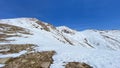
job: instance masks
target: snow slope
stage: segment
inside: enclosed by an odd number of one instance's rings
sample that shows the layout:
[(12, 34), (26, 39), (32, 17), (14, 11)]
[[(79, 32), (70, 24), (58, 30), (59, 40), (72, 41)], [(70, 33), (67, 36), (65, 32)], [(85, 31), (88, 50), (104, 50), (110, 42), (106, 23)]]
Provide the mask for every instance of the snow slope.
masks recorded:
[[(97, 30), (89, 30), (79, 31), (73, 30), (65, 26), (57, 27), (55, 27), (49, 24), (38, 20), (39, 19), (31, 18), (17, 18), (13, 19), (4, 19), (0, 20), (0, 24), (7, 24), (12, 25), (23, 28), (27, 30), (32, 34), (29, 35), (20, 33), (21, 35), (21, 37), (14, 37), (6, 38), (10, 40), (14, 40), (16, 41), (4, 42), (0, 42), (0, 44), (35, 44), (39, 46), (40, 47), (36, 47), (36, 51), (43, 51), (54, 50), (58, 53), (52, 58), (54, 59), (54, 63), (51, 66), (51, 68), (64, 68), (64, 66), (63, 65), (67, 64), (66, 63), (72, 61), (85, 62), (89, 64), (95, 68), (120, 68), (120, 47), (120, 31), (118, 30), (107, 30), (103, 31)], [(2, 30), (1, 28), (0, 26), (0, 30)], [(14, 55), (10, 55), (13, 56), (14, 58)], [(1, 32), (0, 32), (1, 34), (3, 33)], [(65, 63), (63, 62), (67, 62)]]
[(103, 31), (97, 30), (91, 30), (77, 31), (72, 30), (72, 32), (70, 28), (68, 29), (67, 27), (67, 30), (68, 30), (72, 33), (67, 33), (63, 31), (64, 30), (66, 30), (66, 28), (62, 27), (64, 28), (61, 30), (61, 26), (60, 29), (58, 26), (58, 30), (62, 32), (64, 36), (68, 38), (70, 41), (71, 39), (71, 42), (75, 45), (83, 45), (83, 47), (97, 48), (97, 49), (101, 48), (99, 49), (107, 49), (116, 50), (120, 50), (120, 31), (118, 30), (107, 30)]

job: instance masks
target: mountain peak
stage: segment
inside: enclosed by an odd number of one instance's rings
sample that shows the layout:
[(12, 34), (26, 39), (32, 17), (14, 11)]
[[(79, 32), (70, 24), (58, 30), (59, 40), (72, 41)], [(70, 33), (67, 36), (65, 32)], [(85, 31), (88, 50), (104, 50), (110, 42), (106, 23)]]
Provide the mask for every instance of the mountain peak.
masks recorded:
[(75, 30), (73, 30), (70, 28), (66, 26), (60, 26), (56, 28), (61, 32), (69, 34), (75, 34)]

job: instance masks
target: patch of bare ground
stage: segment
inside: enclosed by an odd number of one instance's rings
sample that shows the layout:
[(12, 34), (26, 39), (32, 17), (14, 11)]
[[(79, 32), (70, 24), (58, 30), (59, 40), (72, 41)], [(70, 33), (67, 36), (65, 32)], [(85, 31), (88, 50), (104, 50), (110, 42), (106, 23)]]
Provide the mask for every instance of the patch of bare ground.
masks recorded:
[(5, 45), (0, 45), (0, 54), (4, 54), (17, 53), (23, 50), (31, 51), (35, 50), (33, 48), (36, 46), (33, 44), (7, 44)]
[(30, 32), (24, 28), (17, 26), (5, 24), (0, 24), (1, 31), (0, 29), (0, 31), (4, 32), (5, 33), (14, 33), (18, 32), (24, 34), (30, 34)]
[(33, 35), (32, 34), (31, 32), (30, 34), (30, 31), (24, 28), (17, 26), (10, 25), (6, 24), (0, 24), (0, 42), (4, 42), (15, 41), (13, 40), (6, 40), (7, 38), (14, 37), (21, 37), (20, 33), (21, 34)]
[(13, 40), (7, 40), (7, 38), (12, 37), (18, 37), (18, 35), (10, 35), (4, 34), (0, 34), (0, 42), (6, 42), (15, 41)]
[(40, 21), (37, 21), (35, 22), (43, 27), (40, 29), (43, 29), (49, 32), (50, 30), (45, 24)]
[(21, 55), (21, 56), (16, 58), (12, 58), (8, 61), (7, 62), (5, 66), (2, 68), (50, 68), (50, 66), (53, 62), (52, 56), (55, 54), (55, 51), (42, 51), (44, 52), (39, 52), (31, 53), (23, 55)]
[(64, 68), (93, 68), (93, 67), (85, 63), (75, 62), (70, 62), (64, 66), (66, 67)]

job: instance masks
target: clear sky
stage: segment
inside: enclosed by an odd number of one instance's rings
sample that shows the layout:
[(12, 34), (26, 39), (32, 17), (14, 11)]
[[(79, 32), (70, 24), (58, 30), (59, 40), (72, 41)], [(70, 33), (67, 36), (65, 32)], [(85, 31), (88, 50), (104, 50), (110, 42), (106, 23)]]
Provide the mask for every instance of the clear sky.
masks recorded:
[(64, 25), (70, 27), (74, 29), (80, 30), (89, 29), (120, 29), (120, 0), (0, 0), (0, 17), (1, 19), (5, 18), (28, 17), (32, 17), (37, 18), (43, 21), (47, 22), (56, 26), (59, 26)]

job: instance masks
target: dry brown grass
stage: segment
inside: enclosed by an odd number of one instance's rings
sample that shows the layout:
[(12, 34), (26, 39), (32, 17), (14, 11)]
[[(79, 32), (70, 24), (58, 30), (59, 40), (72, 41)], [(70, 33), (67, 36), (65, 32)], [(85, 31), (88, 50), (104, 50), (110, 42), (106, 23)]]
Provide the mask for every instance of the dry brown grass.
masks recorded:
[(1, 31), (0, 36), (0, 42), (6, 42), (15, 41), (13, 40), (7, 40), (7, 38), (14, 37), (21, 37), (21, 35), (18, 35), (18, 33), (23, 34), (32, 35), (29, 30), (26, 29), (21, 27), (11, 25), (5, 24), (0, 24), (0, 33)]
[(50, 31), (50, 30), (45, 24), (40, 21), (37, 21), (35, 22), (43, 27), (42, 29), (47, 30), (45, 31)]
[(94, 68), (89, 65), (85, 63), (75, 62), (70, 62), (64, 66), (66, 67), (64, 68)]
[(7, 40), (7, 38), (14, 37), (20, 37), (20, 35), (10, 35), (4, 34), (0, 34), (0, 42), (6, 42), (15, 41), (13, 40)]
[[(36, 45), (30, 44), (8, 44), (4, 45), (0, 45), (0, 50), (4, 50), (2, 51), (0, 51), (1, 54), (8, 54), (13, 53), (17, 53), (23, 50), (25, 50), (32, 51), (35, 46)], [(3, 51), (6, 49), (8, 49), (8, 51)]]
[(7, 62), (6, 66), (2, 68), (49, 68), (50, 66), (53, 62), (52, 56), (55, 54), (55, 51), (45, 51), (43, 52), (29, 53), (30, 54), (23, 55), (17, 58), (13, 58)]
[(17, 33), (28, 34), (32, 34), (29, 32), (30, 31), (26, 29), (21, 27), (12, 25), (4, 24), (0, 24), (0, 28), (2, 28), (0, 30), (1, 32), (10, 34)]
[(0, 30), (1, 31), (4, 33), (10, 33), (8, 34), (14, 33), (18, 33), (16, 32), (24, 34), (29, 34), (31, 33), (27, 30), (21, 27), (11, 25), (5, 24), (0, 24), (0, 28), (4, 29), (2, 30)]

